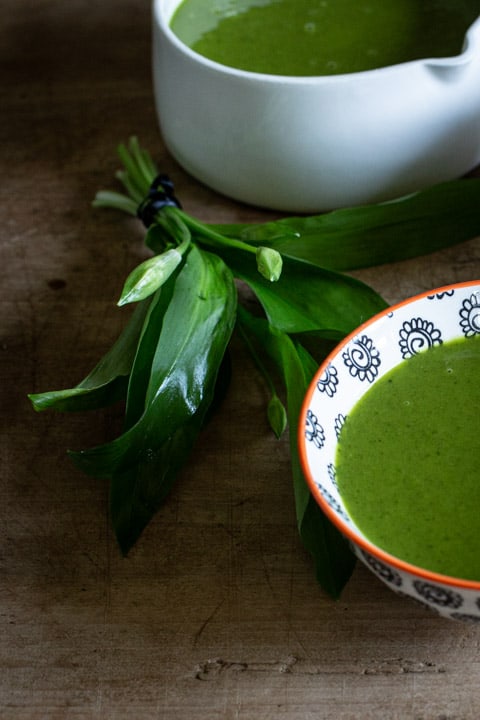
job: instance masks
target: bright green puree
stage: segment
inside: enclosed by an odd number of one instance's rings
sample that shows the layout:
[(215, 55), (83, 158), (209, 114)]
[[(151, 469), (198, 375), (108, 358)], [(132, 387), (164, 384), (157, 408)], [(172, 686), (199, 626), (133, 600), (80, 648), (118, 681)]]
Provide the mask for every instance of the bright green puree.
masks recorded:
[(225, 65), (250, 71), (277, 75), (310, 76), (357, 72), (422, 58), (453, 56), (461, 52), (466, 29), (480, 13), (479, 0), (183, 0), (170, 22), (172, 30), (184, 43), (200, 54)]
[(480, 335), (436, 346), (410, 358), (378, 380), (348, 415), (340, 435), (336, 463), (338, 489), (353, 520), (371, 541), (388, 552), (421, 567), (452, 576), (480, 581)]

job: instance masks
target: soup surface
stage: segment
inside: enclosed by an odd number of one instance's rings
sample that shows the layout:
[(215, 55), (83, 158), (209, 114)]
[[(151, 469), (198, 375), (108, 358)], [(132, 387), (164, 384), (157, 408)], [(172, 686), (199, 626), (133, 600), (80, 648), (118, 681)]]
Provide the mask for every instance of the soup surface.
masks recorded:
[(311, 76), (358, 72), (421, 58), (453, 56), (461, 53), (466, 30), (480, 12), (479, 0), (183, 0), (171, 19), (171, 29), (184, 43), (200, 54), (222, 64), (253, 72), (294, 76)]
[(480, 335), (436, 346), (414, 356), (380, 378), (350, 412), (341, 431), (337, 450), (336, 467), (338, 490), (352, 519), (370, 541), (395, 556), (429, 570), (466, 579), (480, 580)]

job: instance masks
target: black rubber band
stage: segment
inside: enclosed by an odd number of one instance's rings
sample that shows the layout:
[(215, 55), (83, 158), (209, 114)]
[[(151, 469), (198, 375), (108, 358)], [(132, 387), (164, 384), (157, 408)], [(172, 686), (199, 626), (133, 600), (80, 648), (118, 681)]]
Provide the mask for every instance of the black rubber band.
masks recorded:
[(180, 203), (174, 194), (174, 184), (166, 174), (160, 174), (152, 182), (147, 195), (137, 209), (137, 217), (141, 219), (146, 228), (150, 227), (154, 220), (157, 213), (167, 206), (182, 208)]

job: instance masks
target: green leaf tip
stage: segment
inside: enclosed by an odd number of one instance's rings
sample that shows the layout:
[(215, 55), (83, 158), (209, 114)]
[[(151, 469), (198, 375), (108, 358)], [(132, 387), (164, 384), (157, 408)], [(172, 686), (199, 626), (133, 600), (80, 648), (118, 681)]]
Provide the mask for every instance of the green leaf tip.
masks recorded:
[(172, 248), (161, 255), (157, 255), (144, 261), (131, 272), (126, 281), (117, 305), (122, 306), (133, 302), (137, 302), (148, 297), (158, 290), (168, 279), (179, 265), (182, 259), (182, 255), (176, 248)]
[(272, 429), (278, 439), (282, 436), (287, 426), (287, 412), (285, 407), (279, 397), (275, 393), (271, 398), (268, 404), (267, 411), (267, 416)]

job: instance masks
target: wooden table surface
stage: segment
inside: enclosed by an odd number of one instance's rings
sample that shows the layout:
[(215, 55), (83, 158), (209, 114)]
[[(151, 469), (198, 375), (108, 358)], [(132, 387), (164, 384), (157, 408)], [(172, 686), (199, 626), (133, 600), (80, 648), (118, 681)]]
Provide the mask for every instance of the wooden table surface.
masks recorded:
[[(232, 202), (206, 189), (181, 170), (163, 147), (154, 112), (150, 71), (150, 4), (148, 0), (0, 0), (1, 102), (0, 120), (1, 303), (1, 449), (0, 718), (7, 720), (34, 719), (247, 720), (368, 720), (460, 720), (480, 718), (480, 628), (440, 619), (412, 601), (397, 596), (359, 565), (338, 602), (328, 599), (315, 583), (311, 563), (299, 541), (295, 525), (287, 440), (275, 441), (265, 423), (263, 386), (240, 344), (235, 341), (233, 384), (221, 409), (202, 436), (200, 444), (169, 498), (127, 559), (121, 558), (108, 521), (106, 481), (85, 477), (73, 468), (64, 450), (91, 446), (108, 438), (119, 423), (118, 410), (82, 415), (34, 414), (26, 397), (28, 392), (71, 386), (87, 373), (123, 327), (127, 311), (114, 306), (124, 279), (143, 254), (141, 229), (136, 221), (90, 207), (96, 190), (112, 186), (116, 143), (136, 133), (174, 180), (185, 210), (211, 221), (265, 220), (272, 214)], [(445, 283), (480, 276), (480, 237), (431, 256), (358, 273), (391, 302)]]

